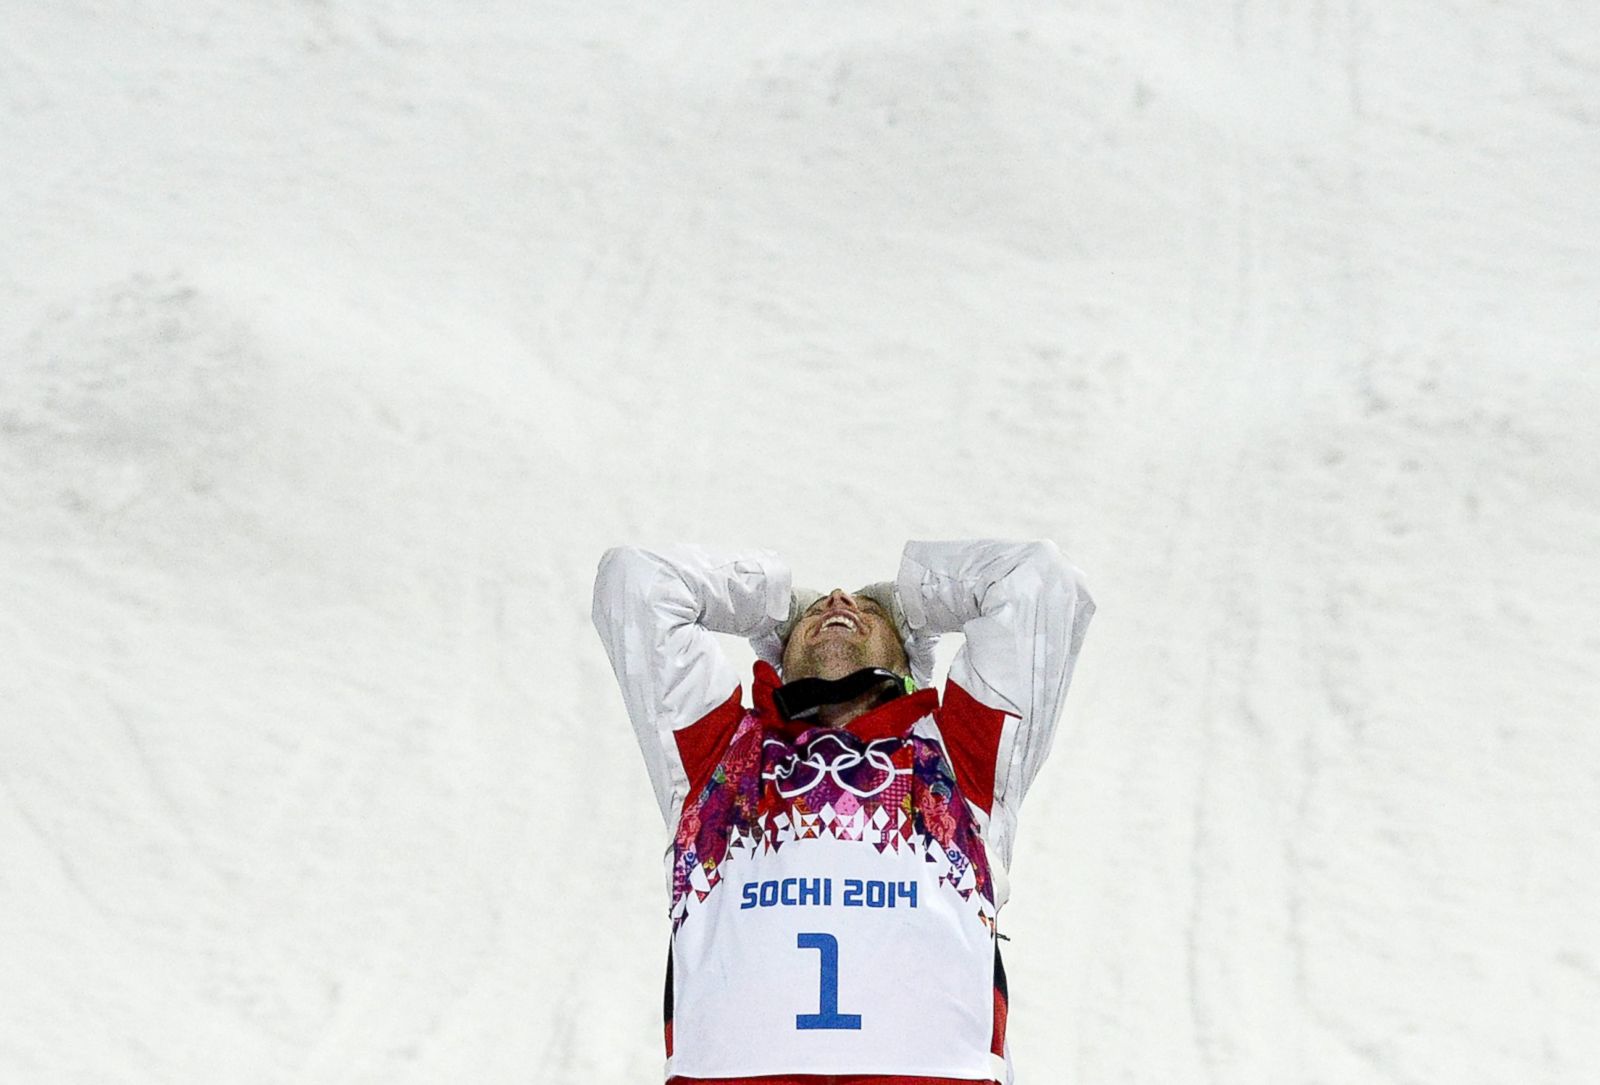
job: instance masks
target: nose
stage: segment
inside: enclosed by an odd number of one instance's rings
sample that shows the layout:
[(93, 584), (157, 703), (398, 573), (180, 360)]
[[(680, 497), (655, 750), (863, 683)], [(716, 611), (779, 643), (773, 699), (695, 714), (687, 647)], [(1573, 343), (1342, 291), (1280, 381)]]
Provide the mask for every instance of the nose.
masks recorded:
[(859, 609), (855, 597), (841, 588), (834, 588), (827, 597), (827, 605), (832, 607), (841, 603), (852, 609)]

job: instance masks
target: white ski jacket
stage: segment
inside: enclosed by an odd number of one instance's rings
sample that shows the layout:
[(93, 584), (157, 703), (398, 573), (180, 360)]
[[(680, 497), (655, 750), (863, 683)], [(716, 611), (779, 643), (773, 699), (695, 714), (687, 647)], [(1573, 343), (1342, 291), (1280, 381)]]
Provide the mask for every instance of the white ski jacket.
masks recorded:
[(681, 1085), (708, 1079), (783, 1083), (862, 1073), (887, 1082), (1006, 1081), (1006, 990), (994, 941), (1021, 801), (1049, 751), (1060, 710), (1094, 606), (1081, 576), (1051, 542), (908, 542), (895, 585), (907, 621), (920, 637), (959, 631), (965, 636), (942, 695), (925, 689), (882, 705), (839, 729), (782, 720), (771, 701), (780, 679), (769, 663), (756, 663), (750, 707), (742, 704), (739, 678), (711, 634), (764, 638), (790, 613), (790, 570), (772, 551), (616, 548), (603, 555), (595, 587), (593, 618), (613, 666), (671, 839), (666, 857), (673, 933), (667, 992), (667, 1075)]

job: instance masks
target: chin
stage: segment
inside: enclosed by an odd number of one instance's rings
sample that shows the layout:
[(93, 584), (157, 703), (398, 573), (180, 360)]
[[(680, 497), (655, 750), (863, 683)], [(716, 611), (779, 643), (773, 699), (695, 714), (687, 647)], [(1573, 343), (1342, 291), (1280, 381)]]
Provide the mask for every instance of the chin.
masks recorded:
[(872, 664), (864, 660), (859, 652), (850, 650), (854, 646), (844, 645), (828, 645), (825, 650), (811, 653), (805, 659), (798, 661), (792, 675), (786, 673), (786, 678), (817, 677), (831, 680), (843, 677)]

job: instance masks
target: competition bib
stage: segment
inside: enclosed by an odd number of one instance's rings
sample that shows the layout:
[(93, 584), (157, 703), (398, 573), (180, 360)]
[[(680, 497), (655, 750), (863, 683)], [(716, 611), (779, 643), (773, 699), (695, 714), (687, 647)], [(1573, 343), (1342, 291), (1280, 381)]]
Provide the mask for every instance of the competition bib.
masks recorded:
[(986, 1079), (996, 1072), (989, 1051), (992, 1027), (994, 954), (990, 932), (969, 903), (928, 874), (934, 867), (912, 850), (883, 854), (858, 843), (821, 840), (793, 843), (758, 863), (730, 859), (717, 889), (674, 938), (675, 1050), (668, 1073), (704, 1077), (798, 1074), (887, 1073)]
[(704, 793), (684, 809), (674, 854), (673, 1039), (668, 1075), (715, 1078), (783, 1074), (897, 1074), (976, 1079), (1005, 1078), (991, 1051), (994, 1030), (992, 900), (986, 857), (938, 742), (905, 736), (866, 741), (844, 732), (819, 728), (791, 742), (766, 736), (747, 719)]

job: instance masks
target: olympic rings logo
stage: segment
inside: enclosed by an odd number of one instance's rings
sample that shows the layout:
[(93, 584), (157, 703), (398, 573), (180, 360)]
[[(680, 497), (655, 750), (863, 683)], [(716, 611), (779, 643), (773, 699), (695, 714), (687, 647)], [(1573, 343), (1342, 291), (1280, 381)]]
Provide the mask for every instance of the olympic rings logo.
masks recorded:
[[(863, 748), (848, 742), (842, 734), (829, 732), (816, 736), (807, 746), (803, 758), (777, 740), (767, 739), (764, 744), (789, 751), (761, 778), (775, 783), (780, 796), (787, 800), (805, 794), (817, 787), (826, 778), (831, 778), (839, 788), (861, 798), (871, 798), (887, 790), (897, 775), (910, 775), (912, 768), (895, 768), (889, 748), (899, 746), (900, 740), (892, 738), (875, 740)], [(854, 777), (868, 776), (876, 781), (866, 789), (844, 777), (845, 772)], [(858, 772), (851, 772), (864, 764), (868, 769)]]

